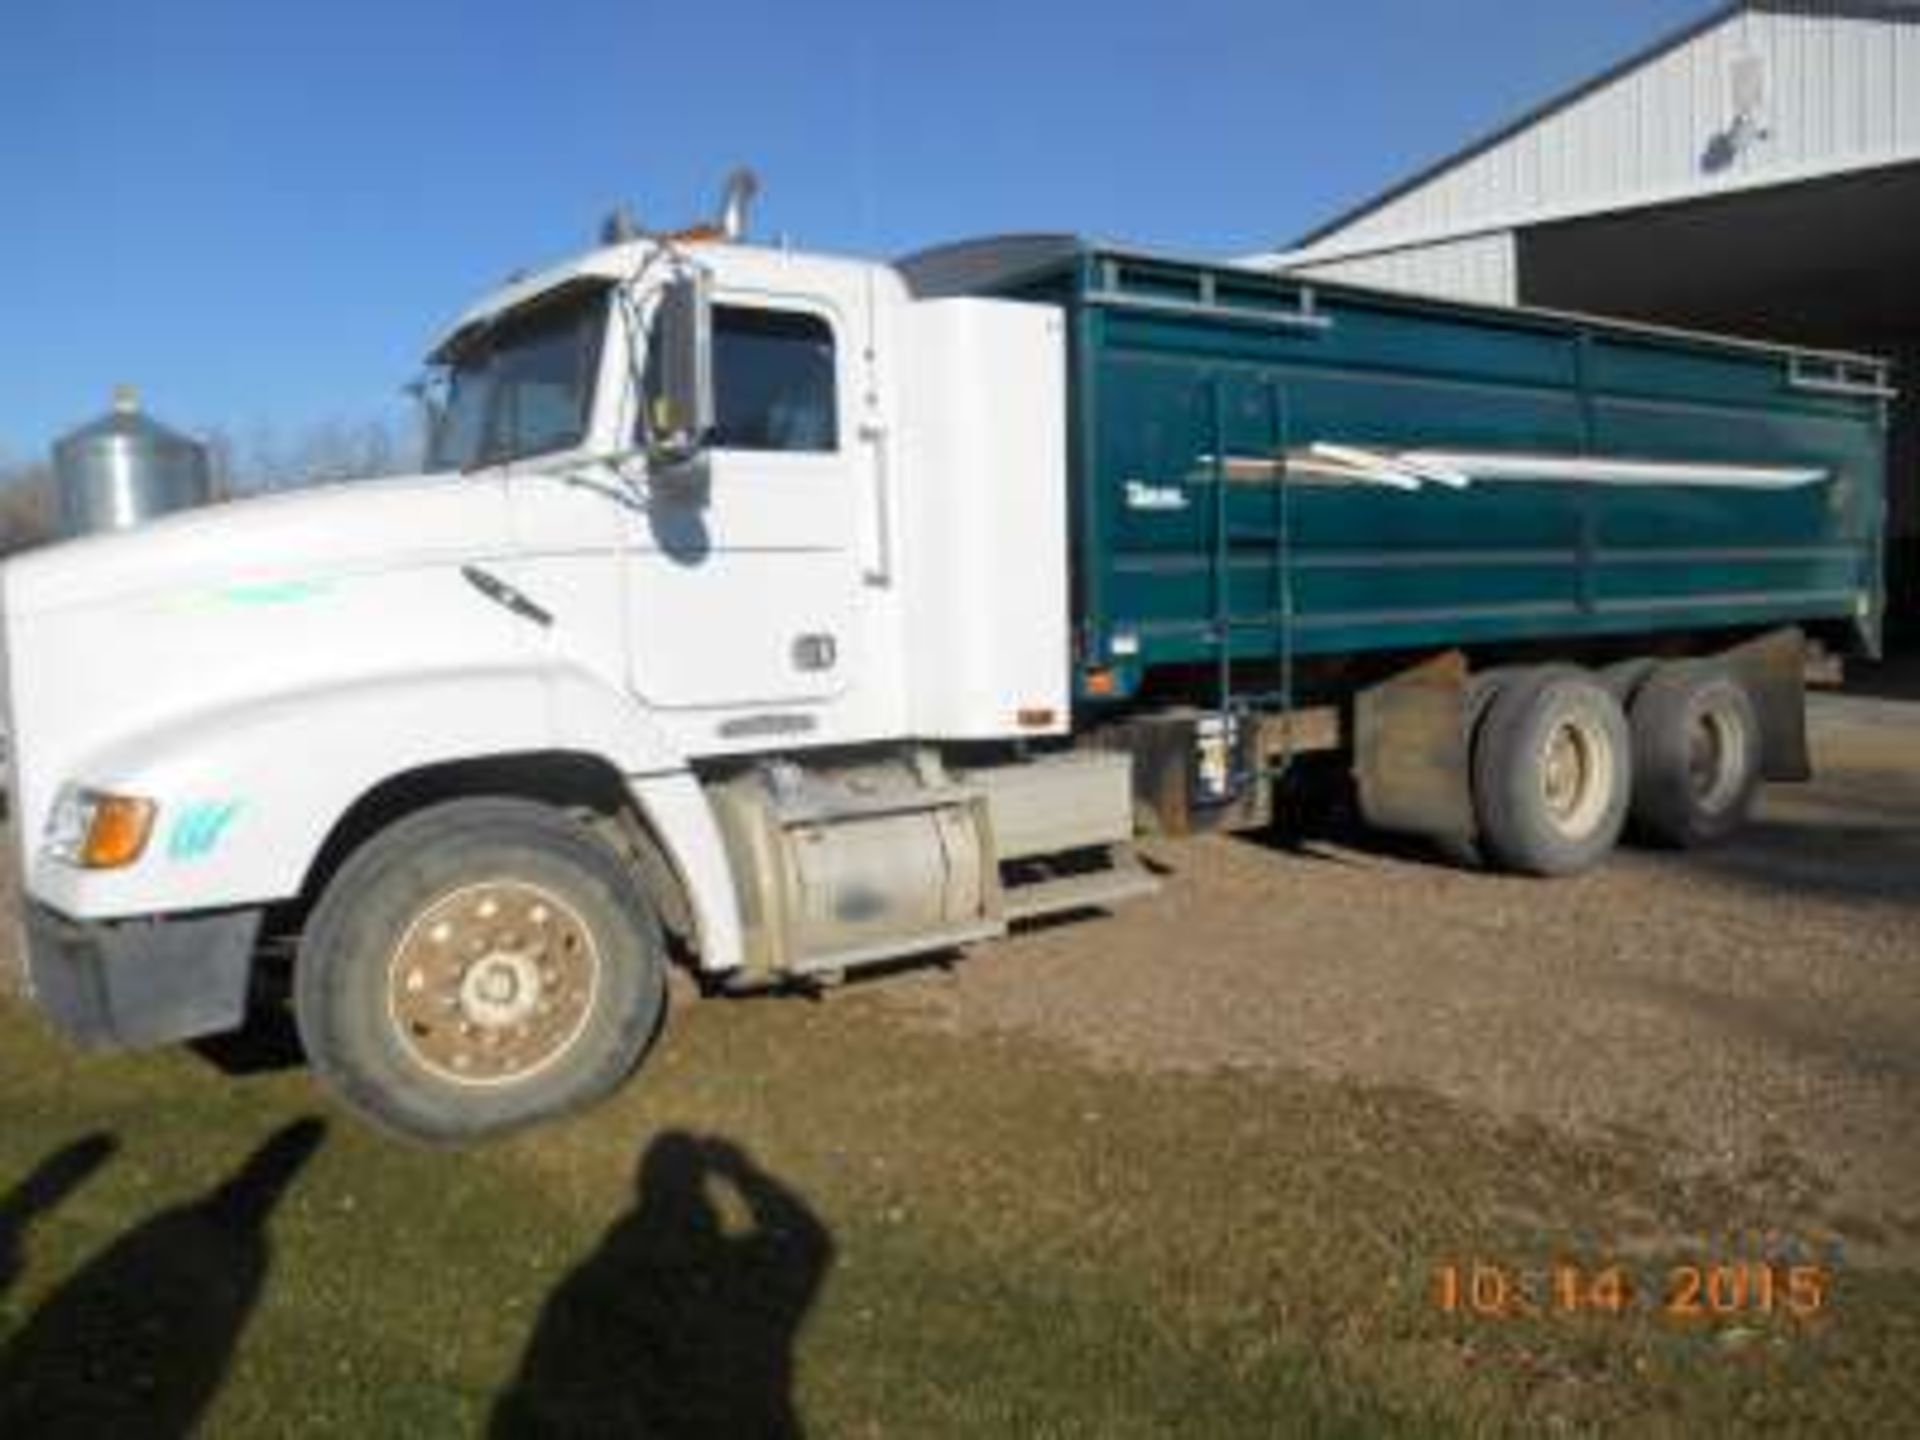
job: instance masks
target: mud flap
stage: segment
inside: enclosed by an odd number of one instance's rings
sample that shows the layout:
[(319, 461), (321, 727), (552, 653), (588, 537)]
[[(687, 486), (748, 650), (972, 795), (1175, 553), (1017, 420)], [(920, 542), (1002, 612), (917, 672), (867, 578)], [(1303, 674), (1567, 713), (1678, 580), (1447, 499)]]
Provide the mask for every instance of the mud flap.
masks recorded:
[(1457, 651), (1444, 654), (1358, 692), (1354, 702), (1354, 771), (1362, 812), (1369, 823), (1381, 829), (1444, 838), (1471, 839), (1475, 831), (1465, 713), (1468, 673), (1464, 657)]
[(1755, 706), (1761, 726), (1761, 772), (1767, 781), (1806, 781), (1812, 774), (1807, 736), (1805, 696), (1806, 648), (1804, 633), (1791, 627), (1767, 633), (1721, 654), (1718, 658), (1739, 674)]

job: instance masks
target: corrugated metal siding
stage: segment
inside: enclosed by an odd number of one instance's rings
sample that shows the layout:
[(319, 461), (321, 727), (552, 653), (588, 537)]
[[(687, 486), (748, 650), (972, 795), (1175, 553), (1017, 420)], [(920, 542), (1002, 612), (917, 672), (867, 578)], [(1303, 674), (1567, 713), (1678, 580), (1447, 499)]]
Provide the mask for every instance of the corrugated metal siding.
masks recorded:
[[(1661, 193), (1764, 180), (1768, 175), (1920, 154), (1920, 14), (1864, 16), (1808, 4), (1799, 11), (1759, 9), (1743, 11), (1377, 209), (1316, 243), (1335, 247), (1453, 230), (1566, 207), (1601, 208)], [(1765, 72), (1764, 137), (1751, 143), (1730, 163), (1714, 169), (1707, 158), (1733, 121), (1735, 61), (1751, 55)]]
[(1511, 232), (1501, 232), (1301, 268), (1299, 273), (1379, 288), (1492, 304), (1514, 304), (1517, 299), (1517, 268), (1515, 240)]

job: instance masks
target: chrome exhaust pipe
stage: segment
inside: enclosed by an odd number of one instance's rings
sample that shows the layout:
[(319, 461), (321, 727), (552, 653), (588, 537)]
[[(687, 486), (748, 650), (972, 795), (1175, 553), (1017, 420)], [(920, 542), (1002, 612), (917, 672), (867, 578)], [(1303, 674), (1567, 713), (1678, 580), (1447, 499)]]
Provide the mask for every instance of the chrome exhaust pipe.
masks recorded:
[(745, 234), (750, 207), (759, 190), (759, 181), (753, 169), (742, 166), (732, 171), (727, 178), (722, 194), (719, 222), (719, 230), (728, 242), (739, 242)]

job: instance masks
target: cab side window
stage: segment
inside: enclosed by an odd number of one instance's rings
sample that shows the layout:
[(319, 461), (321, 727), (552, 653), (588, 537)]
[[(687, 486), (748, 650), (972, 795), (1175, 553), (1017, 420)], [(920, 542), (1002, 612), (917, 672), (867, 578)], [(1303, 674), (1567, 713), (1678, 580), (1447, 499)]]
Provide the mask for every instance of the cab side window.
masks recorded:
[(716, 446), (738, 450), (828, 452), (838, 448), (834, 344), (831, 330), (825, 320), (810, 314), (719, 305), (714, 308), (713, 366), (717, 422)]
[[(716, 426), (710, 441), (716, 448), (760, 452), (833, 452), (839, 445), (834, 338), (828, 322), (813, 314), (720, 304), (713, 307), (713, 362)], [(649, 364), (647, 391), (654, 392), (654, 368)]]

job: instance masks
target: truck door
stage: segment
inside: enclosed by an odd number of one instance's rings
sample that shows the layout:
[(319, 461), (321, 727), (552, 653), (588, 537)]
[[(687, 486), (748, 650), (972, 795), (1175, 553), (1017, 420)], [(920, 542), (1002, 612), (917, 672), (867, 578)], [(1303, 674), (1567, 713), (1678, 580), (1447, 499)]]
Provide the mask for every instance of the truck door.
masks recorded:
[[(713, 306), (713, 363), (717, 426), (707, 458), (710, 476), (703, 495), (658, 486), (630, 526), (630, 682), (639, 698), (661, 708), (732, 709), (832, 700), (850, 686), (856, 669), (858, 475), (864, 456), (851, 420), (848, 369), (858, 296), (798, 298), (720, 290)], [(808, 730), (831, 729), (817, 720)]]

